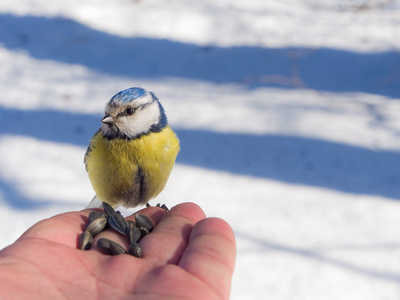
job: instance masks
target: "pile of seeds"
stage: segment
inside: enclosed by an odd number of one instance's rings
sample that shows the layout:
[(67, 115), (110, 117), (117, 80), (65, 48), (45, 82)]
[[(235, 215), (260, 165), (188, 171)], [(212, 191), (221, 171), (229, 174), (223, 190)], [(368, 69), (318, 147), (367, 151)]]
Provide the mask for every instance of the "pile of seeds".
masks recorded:
[(97, 246), (104, 254), (115, 255), (124, 254), (128, 253), (136, 257), (142, 257), (142, 249), (139, 243), (140, 239), (151, 232), (154, 227), (152, 220), (147, 216), (140, 214), (135, 214), (135, 221), (127, 220), (123, 217), (119, 211), (115, 211), (109, 204), (103, 202), (104, 211), (91, 211), (88, 218), (89, 220), (84, 232), (79, 236), (78, 243), (78, 248), (82, 250), (89, 250), (92, 245), (94, 237), (107, 228), (110, 227), (117, 232), (128, 236), (130, 245), (127, 253), (122, 246), (115, 242), (105, 238), (100, 238), (97, 242)]

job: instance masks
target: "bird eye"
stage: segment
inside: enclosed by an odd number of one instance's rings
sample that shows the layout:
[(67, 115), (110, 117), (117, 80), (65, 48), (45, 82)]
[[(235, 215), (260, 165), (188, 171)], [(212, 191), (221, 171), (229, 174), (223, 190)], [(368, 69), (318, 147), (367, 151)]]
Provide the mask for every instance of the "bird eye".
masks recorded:
[(127, 115), (133, 115), (134, 111), (134, 109), (129, 107), (129, 108), (126, 109), (125, 112)]

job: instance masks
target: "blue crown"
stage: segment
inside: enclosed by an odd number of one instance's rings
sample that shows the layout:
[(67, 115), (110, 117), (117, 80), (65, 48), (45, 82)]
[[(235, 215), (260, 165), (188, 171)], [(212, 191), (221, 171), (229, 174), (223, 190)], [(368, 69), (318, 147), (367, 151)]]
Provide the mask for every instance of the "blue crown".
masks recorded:
[(123, 104), (128, 103), (143, 96), (144, 94), (148, 93), (148, 91), (142, 88), (138, 87), (132, 87), (134, 88), (129, 88), (125, 90), (121, 91), (115, 95), (110, 99), (109, 103), (119, 103)]

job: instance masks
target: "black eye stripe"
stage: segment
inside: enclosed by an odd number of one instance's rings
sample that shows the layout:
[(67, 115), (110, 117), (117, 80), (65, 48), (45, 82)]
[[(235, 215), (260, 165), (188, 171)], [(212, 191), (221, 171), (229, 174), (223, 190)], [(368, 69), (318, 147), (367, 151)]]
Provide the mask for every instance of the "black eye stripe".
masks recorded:
[[(117, 117), (127, 116), (131, 116), (131, 115), (135, 114), (136, 111), (140, 111), (141, 110), (145, 107), (151, 104), (152, 103), (145, 103), (147, 104), (143, 104), (136, 107), (128, 107), (126, 108), (121, 112), (117, 114)], [(129, 111), (127, 110), (131, 110), (131, 112)]]
[(123, 111), (119, 113), (118, 113), (117, 117), (128, 116), (132, 115), (136, 112), (137, 108), (129, 107), (127, 108)]

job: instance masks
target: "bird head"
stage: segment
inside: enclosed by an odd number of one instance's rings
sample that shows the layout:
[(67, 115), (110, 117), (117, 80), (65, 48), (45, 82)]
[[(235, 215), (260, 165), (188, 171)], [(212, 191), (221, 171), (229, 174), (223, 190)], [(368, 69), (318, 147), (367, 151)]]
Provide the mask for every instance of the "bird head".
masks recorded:
[(167, 119), (163, 108), (157, 97), (153, 93), (138, 87), (134, 87), (122, 91), (113, 96), (106, 105), (105, 111), (105, 115), (102, 120), (101, 128), (103, 135), (109, 139), (117, 138), (130, 139), (134, 139), (151, 132), (160, 132), (167, 124)]

